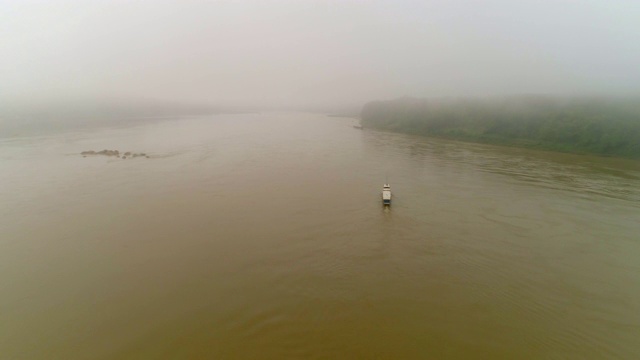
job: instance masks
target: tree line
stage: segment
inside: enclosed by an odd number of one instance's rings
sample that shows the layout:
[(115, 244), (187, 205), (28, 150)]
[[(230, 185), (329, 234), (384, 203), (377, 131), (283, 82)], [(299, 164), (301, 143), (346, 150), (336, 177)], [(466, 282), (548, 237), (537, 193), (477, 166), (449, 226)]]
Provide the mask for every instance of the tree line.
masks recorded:
[(365, 104), (361, 113), (361, 122), (364, 127), (414, 134), (488, 143), (529, 147), (566, 152), (584, 153), (640, 159), (640, 100), (629, 98), (557, 98), (542, 96), (519, 96), (515, 97), (486, 99), (456, 98), (433, 99), (403, 98), (386, 101), (376, 101)]

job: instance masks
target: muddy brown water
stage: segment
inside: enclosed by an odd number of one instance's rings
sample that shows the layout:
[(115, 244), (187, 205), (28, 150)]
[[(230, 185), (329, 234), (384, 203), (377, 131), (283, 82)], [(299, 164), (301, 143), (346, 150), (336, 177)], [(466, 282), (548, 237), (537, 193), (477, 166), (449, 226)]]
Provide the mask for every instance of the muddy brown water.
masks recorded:
[[(0, 140), (0, 357), (4, 359), (282, 359), (289, 358), (420, 359), (431, 358), (588, 359), (640, 357), (640, 167), (637, 162), (455, 142), (352, 128), (355, 120), (310, 114), (272, 113), (183, 118), (126, 126), (96, 128), (45, 135)], [(79, 156), (80, 151), (104, 149), (149, 153), (150, 158), (122, 159)], [(394, 196), (391, 208), (381, 207), (380, 188), (388, 176)]]

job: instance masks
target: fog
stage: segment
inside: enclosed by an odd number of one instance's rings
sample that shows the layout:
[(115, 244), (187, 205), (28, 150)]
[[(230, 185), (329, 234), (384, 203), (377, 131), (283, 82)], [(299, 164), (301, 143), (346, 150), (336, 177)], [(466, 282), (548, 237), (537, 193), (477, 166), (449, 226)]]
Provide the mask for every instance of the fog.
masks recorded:
[(636, 1), (525, 1), (493, 0), (479, 1), (201, 1), (126, 2), (0, 1), (0, 100), (4, 102), (114, 98), (153, 99), (224, 106), (315, 107), (359, 106), (368, 100), (409, 96), (479, 96), (529, 93), (630, 95), (640, 91), (640, 21), (640, 4)]
[(116, 359), (640, 359), (640, 0), (0, 0), (0, 359)]

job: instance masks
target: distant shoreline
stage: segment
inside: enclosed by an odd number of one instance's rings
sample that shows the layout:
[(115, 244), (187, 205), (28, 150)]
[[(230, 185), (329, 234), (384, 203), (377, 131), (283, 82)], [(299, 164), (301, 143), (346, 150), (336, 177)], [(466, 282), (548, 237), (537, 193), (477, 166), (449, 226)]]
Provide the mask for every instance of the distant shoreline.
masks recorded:
[(571, 153), (627, 158), (640, 160), (640, 103), (634, 99), (598, 99), (582, 98), (562, 99), (538, 96), (523, 96), (500, 99), (427, 99), (404, 98), (386, 101), (376, 101), (365, 104), (362, 110), (361, 119), (363, 127), (403, 133), (471, 142)]
[(359, 119), (360, 118), (358, 114), (327, 114), (326, 116), (328, 117), (343, 118)]
[(118, 117), (78, 116), (61, 118), (57, 117), (53, 117), (49, 119), (43, 118), (21, 118), (4, 120), (2, 132), (0, 130), (0, 139), (16, 138), (23, 137), (38, 136), (94, 128), (118, 127), (147, 124), (149, 123), (176, 119), (182, 117), (205, 116), (203, 115), (187, 114), (189, 115), (126, 116)]

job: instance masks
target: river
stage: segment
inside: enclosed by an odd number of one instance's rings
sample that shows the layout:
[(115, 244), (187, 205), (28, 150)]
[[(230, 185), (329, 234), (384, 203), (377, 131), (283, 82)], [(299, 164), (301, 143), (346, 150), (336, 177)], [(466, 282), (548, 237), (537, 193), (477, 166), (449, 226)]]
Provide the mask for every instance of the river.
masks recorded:
[[(588, 359), (640, 357), (640, 166), (639, 162), (456, 142), (352, 128), (356, 120), (301, 113), (267, 113), (192, 117), (0, 139), (0, 355), (4, 359), (284, 359), (289, 358), (420, 359), (431, 358)], [(104, 149), (147, 153), (149, 158), (124, 159), (79, 156), (80, 151)], [(380, 190), (387, 177), (394, 194), (391, 208), (381, 207)]]

